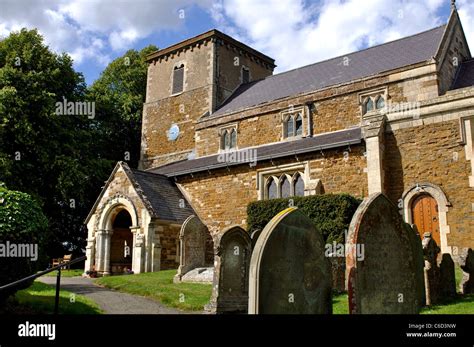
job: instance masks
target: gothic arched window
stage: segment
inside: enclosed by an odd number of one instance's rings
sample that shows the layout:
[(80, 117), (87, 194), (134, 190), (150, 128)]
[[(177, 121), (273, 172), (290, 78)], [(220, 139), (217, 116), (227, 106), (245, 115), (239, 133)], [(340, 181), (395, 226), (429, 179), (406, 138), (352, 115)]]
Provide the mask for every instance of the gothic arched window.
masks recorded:
[(303, 124), (301, 114), (298, 113), (298, 114), (295, 121), (295, 126), (296, 132), (295, 130), (296, 136), (298, 136), (302, 135), (303, 128)]
[(383, 97), (381, 96), (380, 95), (377, 99), (376, 104), (376, 109), (382, 109), (385, 105), (385, 101)]
[(281, 191), (280, 196), (282, 198), (287, 198), (291, 196), (291, 186), (289, 181), (286, 176), (287, 175), (283, 175), (280, 182), (280, 187)]
[(277, 185), (273, 177), (271, 177), (267, 180), (266, 189), (266, 193), (267, 199), (273, 199), (278, 197), (277, 190)]
[(294, 121), (292, 116), (290, 116), (286, 122), (286, 137), (290, 137), (294, 136), (294, 125), (293, 121)]
[(297, 173), (293, 178), (293, 188), (294, 196), (304, 196), (304, 183), (303, 179), (299, 173)]
[(237, 140), (236, 141), (237, 135), (236, 130), (234, 129), (232, 129), (230, 133), (230, 149), (234, 149), (236, 148), (236, 144)]
[(371, 97), (368, 97), (365, 103), (365, 112), (369, 112), (373, 110), (374, 109), (374, 105), (373, 101)]

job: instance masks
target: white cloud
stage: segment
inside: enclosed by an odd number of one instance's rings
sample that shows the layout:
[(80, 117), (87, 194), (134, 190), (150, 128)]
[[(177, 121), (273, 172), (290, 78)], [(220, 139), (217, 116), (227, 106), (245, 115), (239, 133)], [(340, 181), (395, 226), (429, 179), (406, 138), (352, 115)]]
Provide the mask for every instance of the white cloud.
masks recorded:
[[(137, 41), (164, 30), (190, 30), (189, 36), (199, 34), (184, 26), (189, 19), (188, 11), (193, 5), (208, 11), (219, 29), (276, 59), (279, 71), (283, 71), (354, 51), (366, 46), (385, 42), (428, 29), (443, 23), (445, 19), (437, 16), (441, 8), (446, 13), (449, 8), (449, 1), (445, 0), (271, 0), (63, 0), (1, 0), (0, 21), (0, 38), (22, 28), (38, 28), (48, 45), (57, 52), (67, 51), (74, 59), (76, 64), (90, 64), (103, 67), (115, 56), (132, 47)], [(470, 0), (457, 0), (459, 11), (470, 46), (474, 54), (474, 2)], [(184, 21), (179, 15), (185, 15)]]
[(466, 37), (472, 54), (474, 54), (474, 2), (471, 0), (458, 0), (458, 10)]
[[(277, 2), (270, 0), (218, 0), (211, 10), (211, 14), (222, 30), (236, 34), (245, 42), (275, 59), (278, 66), (277, 71), (283, 71), (355, 51), (364, 47), (382, 43), (420, 32), (444, 24), (445, 18), (441, 18), (437, 15), (442, 8), (445, 13), (449, 10), (450, 2), (443, 0), (336, 0), (332, 1), (326, 0), (311, 6), (305, 0), (281, 0)], [(474, 39), (474, 3), (470, 0), (459, 0), (458, 5), (466, 33), (470, 37), (471, 47)]]
[(23, 1), (9, 0), (1, 0), (0, 23), (0, 36), (4, 37), (12, 31), (16, 31), (26, 26), (28, 29), (37, 28), (44, 37), (47, 44), (55, 51), (69, 53), (77, 65), (89, 61), (104, 67), (110, 60), (111, 53), (119, 53), (132, 47), (137, 41), (161, 30), (177, 30), (185, 23), (180, 17), (180, 9), (186, 11), (191, 5), (196, 5), (206, 8), (210, 6), (212, 0), (177, 0), (173, 1), (161, 0), (118, 1), (112, 0), (61, 0), (57, 1), (47, 0), (27, 0)]

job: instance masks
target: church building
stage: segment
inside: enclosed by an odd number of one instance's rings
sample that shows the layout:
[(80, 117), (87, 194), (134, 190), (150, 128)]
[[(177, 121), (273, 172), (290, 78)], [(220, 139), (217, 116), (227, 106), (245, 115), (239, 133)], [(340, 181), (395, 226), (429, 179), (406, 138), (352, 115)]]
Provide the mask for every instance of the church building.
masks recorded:
[(420, 234), (430, 231), (443, 252), (454, 257), (465, 248), (474, 248), (474, 63), (457, 11), (454, 5), (448, 23), (411, 36), (274, 75), (275, 60), (217, 30), (209, 31), (149, 55), (146, 100), (143, 109), (141, 155), (139, 168), (131, 168), (124, 162), (118, 162), (86, 220), (88, 229), (86, 271), (94, 269), (103, 275), (132, 271), (138, 273), (179, 268), (181, 228), (192, 218), (197, 219), (208, 229), (206, 263), (213, 264), (213, 241), (231, 226), (247, 227), (246, 207), (252, 201), (285, 197), (321, 194), (346, 193), (361, 198), (381, 191), (397, 205), (406, 222), (416, 225)]

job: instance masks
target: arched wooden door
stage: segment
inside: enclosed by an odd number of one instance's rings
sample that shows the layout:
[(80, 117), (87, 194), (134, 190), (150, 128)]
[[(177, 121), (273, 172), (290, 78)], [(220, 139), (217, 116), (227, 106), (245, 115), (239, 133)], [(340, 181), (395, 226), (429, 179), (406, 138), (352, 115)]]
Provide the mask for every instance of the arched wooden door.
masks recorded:
[(440, 243), (440, 233), (439, 222), (438, 207), (437, 203), (435, 199), (429, 195), (423, 194), (414, 199), (412, 204), (412, 208), (413, 224), (416, 225), (421, 238), (425, 232), (431, 232), (432, 237), (436, 242), (439, 247)]

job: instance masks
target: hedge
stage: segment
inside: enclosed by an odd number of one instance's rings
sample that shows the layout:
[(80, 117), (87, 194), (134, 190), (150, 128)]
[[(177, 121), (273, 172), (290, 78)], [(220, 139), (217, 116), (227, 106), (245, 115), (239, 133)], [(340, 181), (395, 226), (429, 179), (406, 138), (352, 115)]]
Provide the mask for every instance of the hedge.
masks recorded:
[(344, 242), (344, 231), (348, 229), (353, 215), (361, 202), (361, 200), (347, 194), (326, 194), (319, 195), (266, 200), (252, 202), (247, 206), (248, 228), (250, 233), (256, 230), (262, 230), (269, 221), (278, 213), (292, 205), (299, 208), (302, 212), (312, 220), (317, 229), (321, 230), (325, 241), (328, 243), (337, 242)]
[[(48, 222), (39, 205), (31, 196), (25, 193), (17, 191), (9, 190), (0, 181), (0, 242), (3, 250), (7, 250), (7, 245), (30, 244), (37, 244), (38, 260), (34, 261), (26, 257), (13, 257), (7, 256), (2, 252), (0, 259), (0, 286), (17, 280), (32, 274), (37, 271), (42, 264), (41, 260), (44, 258), (44, 245), (46, 244), (48, 236)], [(12, 295), (15, 291), (30, 286), (27, 283), (26, 285), (0, 293), (0, 304), (10, 295)]]

